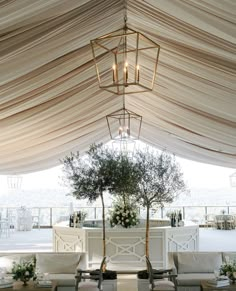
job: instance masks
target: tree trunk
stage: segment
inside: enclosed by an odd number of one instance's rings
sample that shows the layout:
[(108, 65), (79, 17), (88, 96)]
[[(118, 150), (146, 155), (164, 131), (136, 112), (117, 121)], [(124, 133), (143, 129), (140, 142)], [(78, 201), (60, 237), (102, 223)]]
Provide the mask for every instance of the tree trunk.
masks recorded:
[(103, 242), (103, 257), (106, 256), (106, 244), (105, 229), (105, 207), (104, 202), (103, 193), (101, 190), (100, 197), (101, 195), (102, 207), (102, 218), (103, 230), (103, 234), (102, 238)]
[(147, 257), (149, 257), (149, 214), (150, 208), (148, 204), (147, 206), (146, 221), (146, 234), (145, 245), (146, 247), (145, 252)]

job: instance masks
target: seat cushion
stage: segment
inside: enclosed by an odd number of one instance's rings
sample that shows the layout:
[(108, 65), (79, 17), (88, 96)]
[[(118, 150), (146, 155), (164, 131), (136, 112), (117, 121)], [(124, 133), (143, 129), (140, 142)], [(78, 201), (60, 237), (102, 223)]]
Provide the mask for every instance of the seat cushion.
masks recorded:
[(189, 273), (214, 273), (214, 269), (219, 269), (222, 263), (222, 254), (219, 252), (183, 252), (177, 254), (178, 258), (178, 274)]
[[(59, 282), (63, 282), (65, 283), (64, 284), (68, 284), (68, 281), (71, 281), (73, 285), (74, 283), (75, 285), (75, 274), (71, 273), (73, 274), (65, 274), (61, 273), (59, 274), (55, 274), (49, 273), (48, 275), (48, 279), (50, 280), (54, 280)], [(62, 284), (63, 284), (63, 283), (60, 283)]]
[(80, 254), (72, 253), (37, 253), (36, 256), (36, 267), (39, 271), (40, 273), (61, 274), (75, 274), (77, 266), (78, 266), (80, 259)]
[(200, 286), (200, 282), (203, 280), (205, 280), (214, 279), (215, 277), (213, 273), (189, 273), (187, 274), (178, 274), (178, 276), (176, 279), (178, 287), (179, 286)]
[(165, 280), (155, 280), (154, 282), (154, 286), (153, 290), (168, 290), (172, 291), (175, 290), (175, 286), (173, 282)]

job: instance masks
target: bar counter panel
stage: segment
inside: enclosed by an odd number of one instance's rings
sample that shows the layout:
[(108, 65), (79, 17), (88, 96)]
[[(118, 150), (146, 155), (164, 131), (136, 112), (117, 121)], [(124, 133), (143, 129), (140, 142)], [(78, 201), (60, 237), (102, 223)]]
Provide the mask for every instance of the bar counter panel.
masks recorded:
[[(108, 260), (107, 268), (115, 270), (138, 270), (146, 268), (145, 251), (145, 228), (136, 228), (106, 228), (106, 253)], [(164, 227), (151, 227), (149, 240), (150, 256), (154, 268), (166, 268), (167, 266), (168, 252), (175, 251), (198, 251), (199, 245), (199, 229), (198, 225), (188, 224), (182, 227), (172, 227), (168, 226)], [(95, 268), (99, 267), (102, 257), (102, 228), (71, 228), (62, 224), (53, 226), (53, 250), (56, 252), (87, 252), (88, 268)]]

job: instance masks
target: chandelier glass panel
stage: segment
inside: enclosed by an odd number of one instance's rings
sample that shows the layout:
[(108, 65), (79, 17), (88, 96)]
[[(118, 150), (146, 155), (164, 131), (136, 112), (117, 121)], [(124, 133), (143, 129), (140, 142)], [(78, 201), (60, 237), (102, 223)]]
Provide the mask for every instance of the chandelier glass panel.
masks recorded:
[(106, 35), (97, 38), (91, 41), (91, 45), (96, 69), (97, 76), (100, 88), (119, 95), (126, 93), (127, 94), (150, 91), (153, 89), (156, 75), (160, 46), (142, 34), (138, 32), (128, 28), (125, 26), (123, 29), (115, 31)]
[(118, 110), (106, 116), (108, 128), (109, 130), (110, 136), (113, 141), (113, 148), (123, 152), (133, 152), (135, 145), (135, 140), (138, 140), (140, 135), (142, 120), (142, 116), (139, 115), (129, 110), (123, 108), (120, 110)]

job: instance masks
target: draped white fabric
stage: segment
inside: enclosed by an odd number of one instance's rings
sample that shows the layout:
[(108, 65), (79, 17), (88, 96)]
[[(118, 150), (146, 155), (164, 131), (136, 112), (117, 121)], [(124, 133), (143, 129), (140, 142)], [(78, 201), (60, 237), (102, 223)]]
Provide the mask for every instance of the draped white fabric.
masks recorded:
[(59, 159), (74, 150), (85, 151), (92, 142), (107, 142), (110, 138), (105, 116), (122, 107), (122, 97), (99, 89), (90, 46), (90, 40), (124, 27), (124, 14), (127, 13), (127, 24), (129, 28), (139, 31), (161, 46), (156, 80), (153, 92), (126, 95), (126, 108), (135, 112), (143, 117), (140, 140), (188, 159), (234, 168), (236, 165), (236, 0), (69, 0), (10, 0), (6, 1), (2, 0), (0, 4), (0, 174), (23, 173), (45, 169), (60, 164)]

